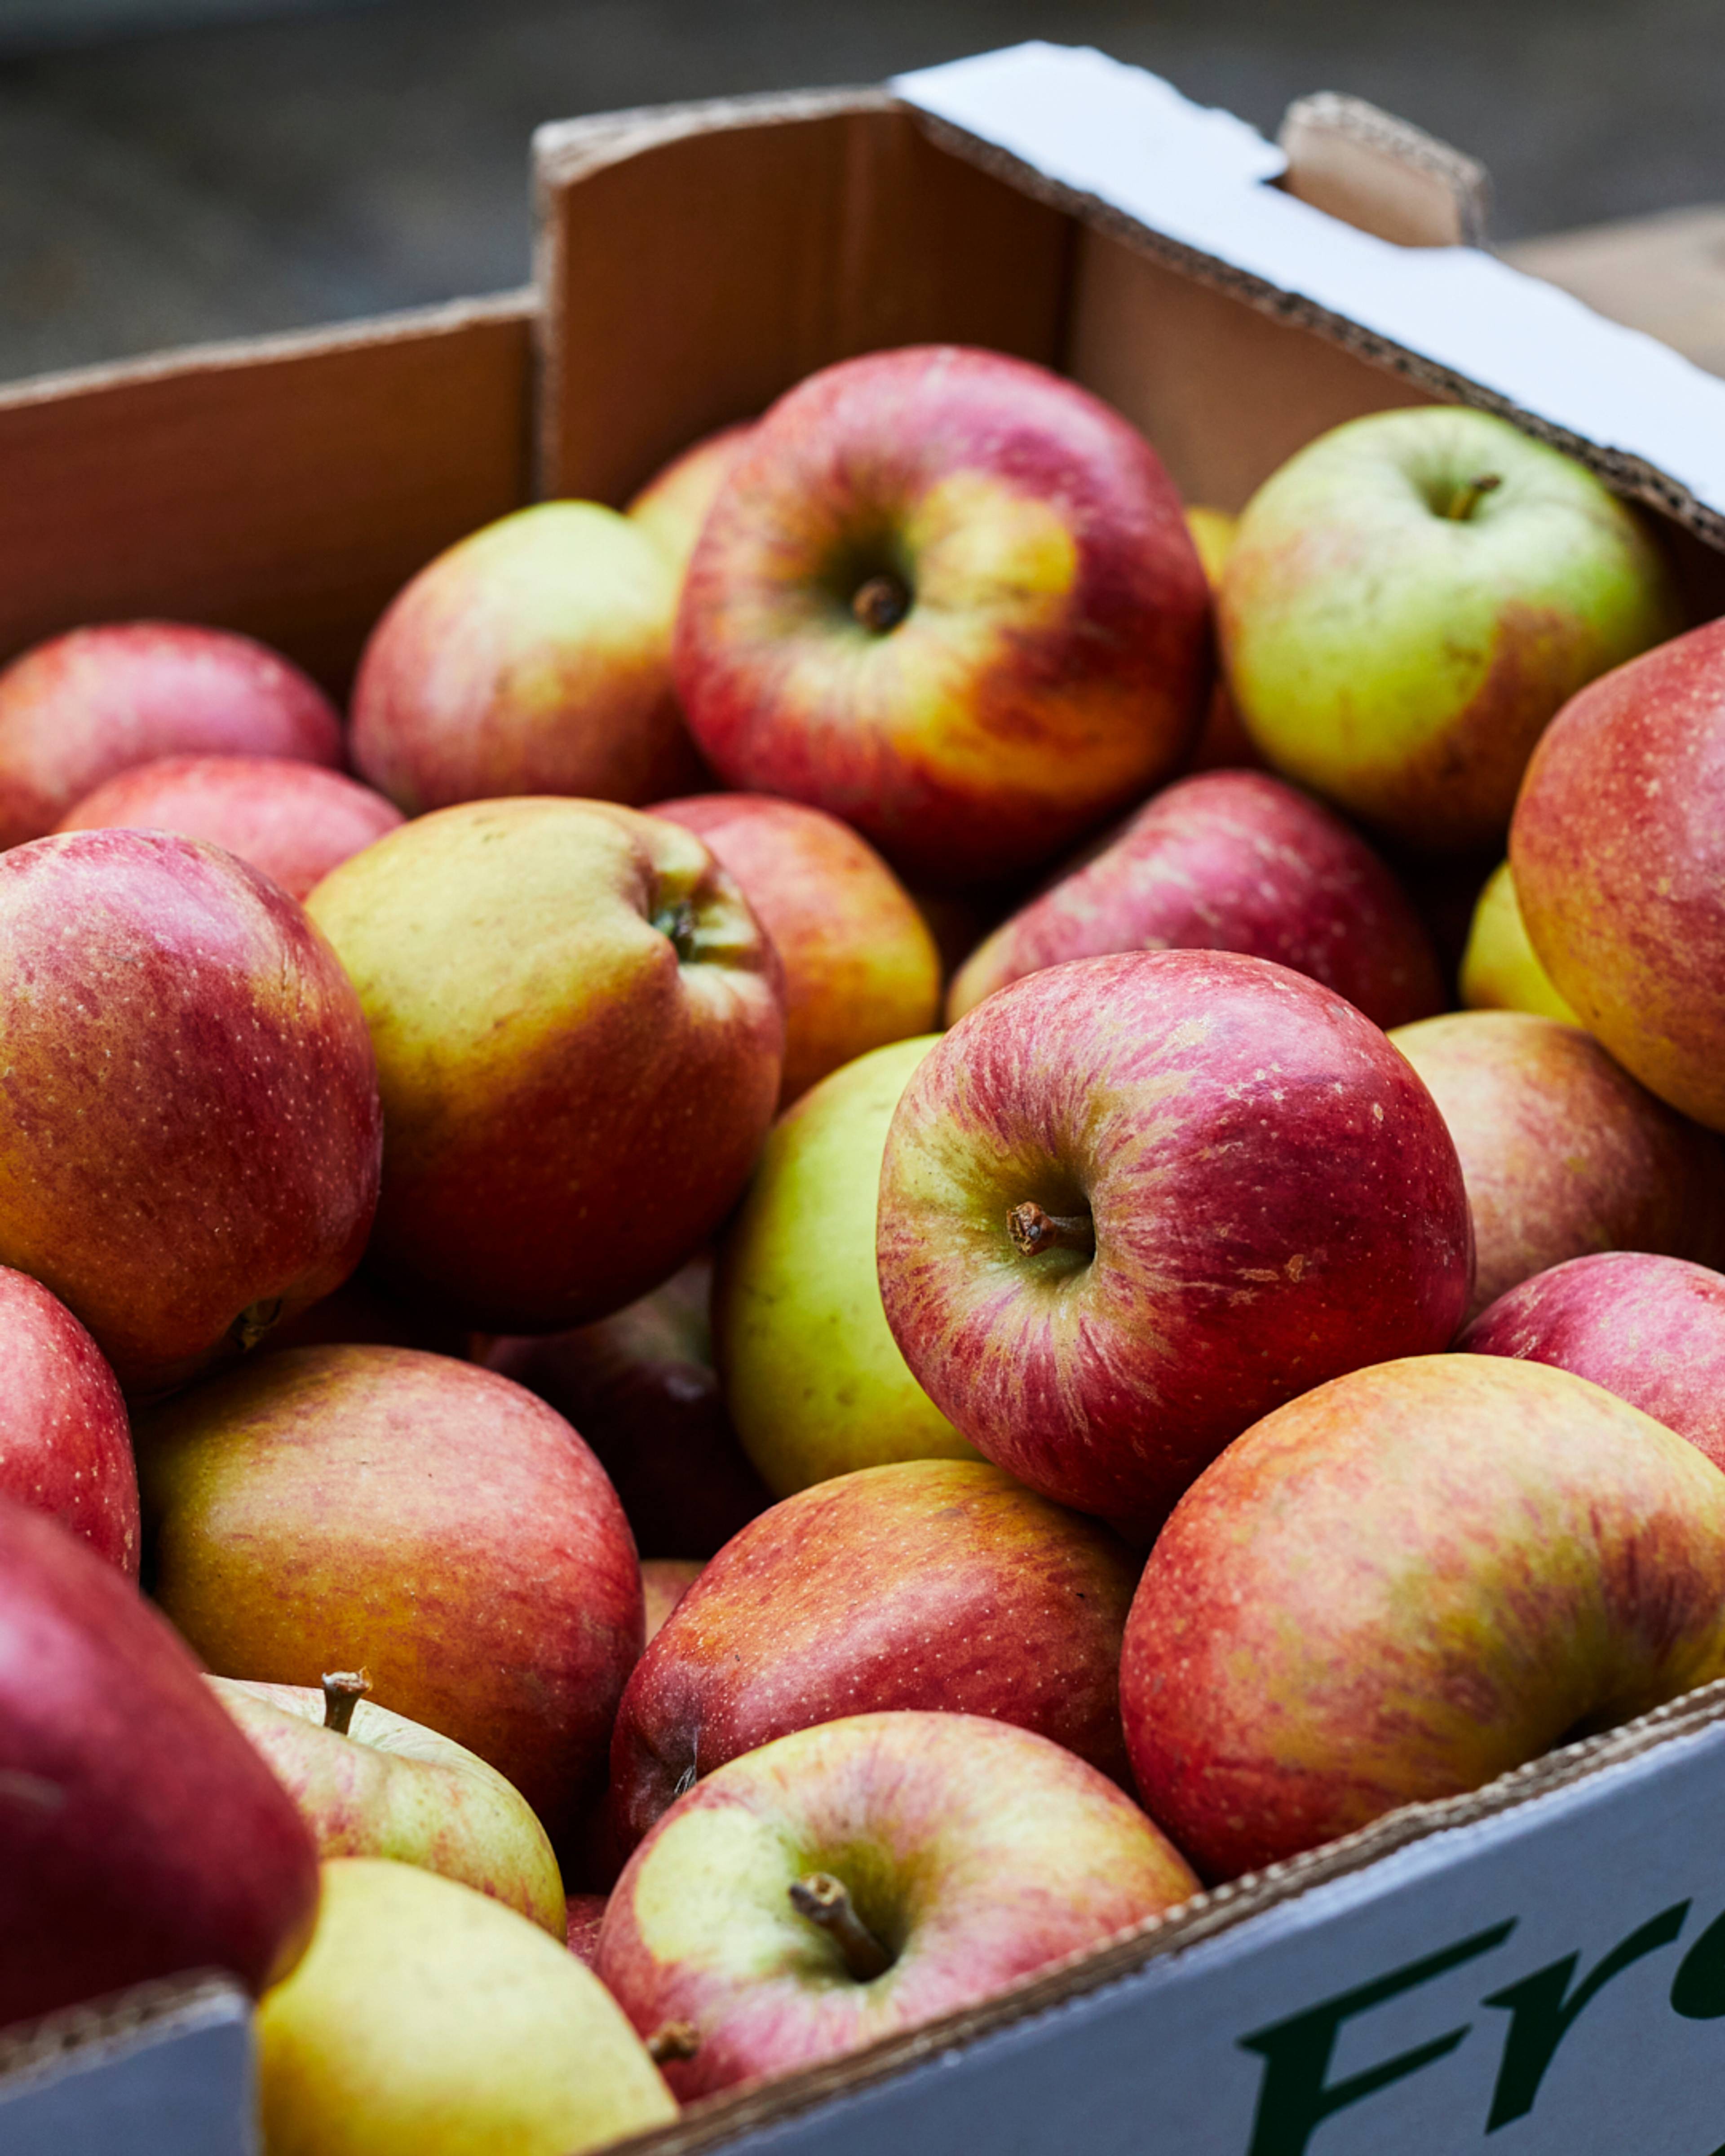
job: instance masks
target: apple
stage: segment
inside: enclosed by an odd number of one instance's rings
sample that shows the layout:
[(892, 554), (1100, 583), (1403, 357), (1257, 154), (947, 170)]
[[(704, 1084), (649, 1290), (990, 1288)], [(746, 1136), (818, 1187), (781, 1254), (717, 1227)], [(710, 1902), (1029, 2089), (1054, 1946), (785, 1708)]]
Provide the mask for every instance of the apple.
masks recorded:
[(598, 1980), (562, 1947), (512, 1910), (439, 1875), (378, 1858), (337, 1858), (324, 1864), (322, 1906), (314, 1940), (300, 1967), (261, 2002), (256, 2021), (259, 2112), (264, 2146), (275, 2156), (569, 2156), (673, 2122), (678, 2109), (642, 2043)]
[(646, 1297), (592, 1325), (545, 1337), (507, 1337), (490, 1341), (479, 1360), (546, 1399), (583, 1435), (614, 1485), (639, 1548), (708, 1556), (772, 1502), (772, 1496), (741, 1449), (724, 1404), (713, 1362), (709, 1314), (712, 1267), (702, 1253)]
[(1580, 1023), (1573, 1008), (1555, 987), (1532, 947), (1518, 904), (1511, 864), (1506, 860), (1490, 876), (1476, 902), (1461, 967), (1460, 986), (1462, 1004), (1471, 1009), (1493, 1009), (1527, 1011), (1573, 1024)]
[(746, 2080), (802, 2069), (990, 1997), (1023, 1977), (1181, 1903), (1197, 1890), (1189, 1866), (1137, 1806), (1096, 1770), (1041, 1736), (1004, 1723), (956, 1713), (865, 1712), (798, 1732), (724, 1766), (691, 1789), (634, 1855), (609, 1902), (600, 1936), (597, 1971), (641, 2033), (685, 2025), (692, 2055), (666, 2066), (666, 2080), (685, 2102)]
[(1261, 487), (1244, 511), (1224, 570), (1218, 610), (1226, 675), (1248, 732), (1272, 767), (1391, 836), (1432, 850), (1457, 850), (1502, 839), (1527, 760), (1546, 724), (1583, 685), (1676, 633), (1683, 618), (1671, 573), (1646, 526), (1583, 466), (1495, 415), (1453, 406), (1376, 413), (1332, 429), (1301, 449)]
[(139, 1499), (127, 1414), (117, 1382), (89, 1333), (54, 1295), (26, 1274), (0, 1265), (0, 1494), (53, 1517), (134, 1581), (140, 1573)]
[(7, 1083), (0, 1091), (0, 1261), (37, 1277), (85, 1325), (128, 1393), (160, 1392), (255, 1342), (274, 1323), (337, 1287), (359, 1262), (377, 1199), (381, 1132), (376, 1065), (358, 998), (331, 947), (280, 887), (220, 849), (165, 834), (108, 829), (40, 839), (0, 855), (0, 1026), (5, 1033)]
[(609, 1810), (621, 1850), (632, 1848), (694, 1779), (793, 1730), (855, 1712), (911, 1708), (991, 1717), (1039, 1732), (1122, 1783), (1127, 1779), (1117, 1693), (1121, 1637), (1138, 1570), (1129, 1553), (1105, 1527), (1048, 1502), (982, 1461), (921, 1460), (862, 1470), (788, 1497), (740, 1532), (706, 1568), (642, 1657), (624, 1692), (612, 1740)]
[(1445, 998), (1437, 962), (1429, 938), (1389, 871), (1362, 839), (1328, 811), (1268, 773), (1213, 770), (1171, 784), (1135, 814), (1111, 841), (1019, 911), (974, 952), (951, 983), (947, 1016), (953, 1021), (1009, 981), (1064, 960), (1129, 950), (1188, 947), (1235, 951), (1275, 961), (1323, 983), (1386, 1029), (1441, 1009)]
[(567, 1916), (558, 1866), (545, 1830), (525, 1800), (505, 1778), (466, 1748), (367, 1698), (368, 1672), (327, 1672), (317, 1689), (214, 1677), (208, 1680), (221, 1702), (285, 1787), (313, 1835), (321, 1857), (377, 1856), (421, 1866), (486, 1893), (564, 1938)]
[(825, 368), (786, 394), (757, 424), (720, 486), (688, 568), (675, 633), (675, 675), (695, 738), (729, 787), (775, 793), (824, 808), (855, 825), (905, 872), (956, 886), (1022, 872), (1055, 855), (1173, 772), (1196, 732), (1210, 677), (1209, 604), (1203, 572), (1172, 484), (1145, 439), (1088, 392), (1024, 361), (955, 346), (877, 352)]
[[(1245, 730), (1224, 677), (1219, 672), (1213, 685), (1199, 732), (1181, 768), (1188, 773), (1222, 768), (1263, 767), (1264, 760)], [(1184, 515), (1213, 597), (1218, 592), (1238, 524), (1237, 516), (1208, 506), (1189, 504)]]
[(782, 1497), (835, 1476), (892, 1461), (934, 1457), (975, 1459), (976, 1452), (923, 1392), (892, 1336), (882, 1304), (875, 1260), (878, 1199), (886, 1134), (906, 1083), (936, 1042), (927, 1035), (876, 1050), (823, 1081), (781, 1118), (768, 1139), (752, 1181), (722, 1243), (714, 1282), (714, 1339), (730, 1414), (743, 1447), (771, 1491)]
[(879, 1279), (887, 1318), (908, 1365), (936, 1403), (986, 1456), (1047, 1496), (1152, 1534), (1182, 1491), (1230, 1440), (1272, 1407), (1349, 1368), (1448, 1346), (1466, 1307), (1473, 1263), (1467, 1202), (1456, 1150), (1429, 1092), (1377, 1027), (1326, 988), (1267, 961), (1232, 953), (1174, 950), (1070, 961), (1009, 983), (963, 1018), (911, 1074), (888, 1132), (879, 1198)]
[(701, 439), (672, 460), (629, 501), (624, 512), (665, 552), (681, 579), (719, 487), (753, 429), (752, 421), (725, 427)]
[(1614, 1056), (1660, 1097), (1713, 1129), (1725, 1129), (1725, 621), (1712, 622), (1633, 662), (1575, 697), (1555, 721), (1528, 767), (1509, 844), (1516, 890), (1532, 945), (1558, 990)]
[(517, 1385), (475, 1366), (402, 1348), (332, 1347), (285, 1352), (226, 1373), (163, 1405), (139, 1424), (139, 1455), (150, 1573), (156, 1600), (214, 1673), (290, 1685), (316, 1685), (325, 1671), (365, 1668), (393, 1708), (476, 1753), (517, 1788), (559, 1846), (567, 1842), (601, 1770), (618, 1699), (643, 1643), (640, 1571), (623, 1511), (596, 1460), (560, 1416)]
[(596, 1962), (599, 1934), (608, 1897), (599, 1893), (581, 1893), (568, 1896), (566, 1943), (568, 1951), (587, 1968), (593, 1969)]
[(1227, 1879), (1353, 1832), (1399, 1805), (1465, 1793), (1562, 1744), (1622, 1723), (1725, 1672), (1725, 1476), (1684, 1439), (1583, 1378), (1534, 1363), (1452, 1353), (1357, 1371), (1284, 1405), (1231, 1445), (1184, 1496), (1151, 1553), (1128, 1623), (1121, 1681), (1127, 1739), (1147, 1809), (1209, 1880)]
[(303, 899), (327, 871), (403, 821), (399, 812), (381, 796), (336, 771), (279, 757), (200, 756), (163, 758), (126, 770), (105, 781), (77, 803), (57, 826), (60, 831), (121, 827), (166, 829), (221, 845), (270, 876), (297, 899)]
[(644, 1645), (649, 1645), (705, 1568), (705, 1559), (655, 1558), (644, 1560), (641, 1566), (644, 1618)]
[(0, 849), (50, 834), (74, 805), (120, 772), (167, 756), (228, 754), (291, 759), (338, 768), (344, 758), (338, 715), (317, 685), (280, 654), (248, 637), (218, 629), (143, 620), (79, 629), (32, 648), (0, 672)]
[(480, 798), (538, 794), (588, 796), (634, 803), (698, 787), (705, 774), (684, 726), (670, 680), (670, 644), (679, 584), (673, 566), (646, 532), (614, 510), (590, 502), (552, 501), (516, 511), (460, 541), (420, 571), (384, 613), (367, 641), (353, 685), (352, 754), (359, 773), (409, 815)]
[(1612, 1249), (1652, 1251), (1709, 1262), (1725, 1255), (1725, 1158), (1714, 1137), (1676, 1114), (1632, 1080), (1590, 1036), (1574, 1026), (1522, 1011), (1467, 1011), (1427, 1019), (1390, 1036), (1437, 1101), (1461, 1158), (1474, 1227), (1477, 1264), (1470, 1317), (1518, 1282), (1568, 1258)]
[(1530, 1360), (1565, 1369), (1603, 1387), (1687, 1439), (1722, 1469), (1725, 1469), (1725, 1276), (1685, 1260), (1639, 1251), (1621, 1251), (1574, 1257), (1521, 1282), (1480, 1313), (1456, 1342), (1466, 1352)]
[(736, 880), (777, 949), (785, 971), (786, 1045), (779, 1106), (787, 1106), (821, 1078), (875, 1047), (928, 1032), (938, 1021), (942, 983), (941, 957), (933, 936), (913, 901), (874, 849), (845, 824), (819, 809), (762, 795), (722, 793), (661, 803), (650, 811), (696, 833)]
[(701, 840), (679, 826), (603, 802), (537, 798), (471, 803), (409, 823), (331, 872), (307, 902), (355, 983), (377, 1049), (385, 1123), (384, 1178), (371, 1257), (387, 1286), (439, 1302), (465, 1324), (501, 1333), (553, 1332), (604, 1317), (660, 1284), (708, 1240), (740, 1193), (771, 1121), (780, 1082), (784, 1025), (778, 957), (736, 886)]
[(290, 1799), (209, 1694), (191, 1655), (117, 1568), (56, 1522), (0, 1496), (0, 2028), (159, 1977), (203, 1967), (226, 1970), (255, 1992), (288, 1972), (311, 1937), (317, 1894), (316, 1850)]

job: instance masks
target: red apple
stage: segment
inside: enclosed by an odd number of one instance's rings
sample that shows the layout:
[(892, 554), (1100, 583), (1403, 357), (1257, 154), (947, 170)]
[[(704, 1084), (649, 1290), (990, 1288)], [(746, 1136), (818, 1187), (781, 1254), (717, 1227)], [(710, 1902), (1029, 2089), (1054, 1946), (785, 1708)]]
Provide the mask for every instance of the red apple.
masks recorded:
[(438, 1302), (466, 1324), (501, 1333), (552, 1332), (594, 1321), (631, 1302), (666, 1279), (708, 1240), (740, 1193), (772, 1119), (779, 1086), (784, 1034), (778, 960), (739, 891), (701, 840), (679, 826), (603, 802), (535, 798), (471, 803), (409, 823), (332, 872), (307, 903), (354, 980), (378, 1050), (386, 1155), (372, 1258), (387, 1286)]
[(1672, 1257), (1635, 1250), (1577, 1256), (1524, 1281), (1481, 1312), (1456, 1344), (1467, 1352), (1527, 1359), (1564, 1369), (1599, 1385), (1676, 1431), (1725, 1470), (1725, 1276), (1704, 1266)]
[(376, 1067), (358, 998), (335, 955), (298, 905), (271, 881), (219, 849), (163, 834), (108, 830), (42, 839), (0, 855), (0, 1018), (7, 1043), (6, 1083), (0, 1089), (0, 1260), (39, 1278), (84, 1323), (129, 1392), (158, 1391), (253, 1343), (271, 1324), (337, 1287), (359, 1261), (377, 1201), (381, 1135)]
[(1399, 1805), (1467, 1792), (1566, 1742), (1614, 1727), (1725, 1672), (1725, 1475), (1673, 1432), (1584, 1379), (1532, 1363), (1446, 1354), (1358, 1371), (1289, 1403), (1232, 1445), (1181, 1501), (1152, 1552), (1128, 1623), (1121, 1686), (1127, 1739), (1147, 1808), (1209, 1879), (1227, 1879), (1353, 1831)]
[(249, 638), (219, 629), (145, 620), (80, 629), (33, 648), (0, 672), (0, 848), (51, 833), (75, 803), (119, 772), (171, 755), (234, 755), (286, 758), (339, 768), (344, 757), (337, 714), (316, 685), (283, 657)]
[(1009, 984), (963, 1018), (911, 1075), (889, 1133), (879, 1199), (879, 1281), (889, 1322), (911, 1371), (945, 1414), (989, 1459), (1060, 1502), (1152, 1532), (1182, 1491), (1230, 1440), (1272, 1407), (1344, 1370), (1448, 1345), (1467, 1305), (1472, 1244), (1461, 1164), (1432, 1098), (1377, 1027), (1328, 989), (1265, 960), (1184, 950), (1071, 961)]
[(518, 511), (465, 538), (422, 569), (387, 609), (367, 641), (352, 691), (352, 752), (357, 770), (409, 814), (483, 798), (556, 793), (637, 803), (698, 787), (706, 775), (684, 726), (670, 680), (670, 642), (679, 585), (675, 567), (647, 533), (614, 511), (591, 502), (555, 501)]
[(1116, 1686), (1121, 1636), (1137, 1570), (1129, 1553), (1105, 1527), (1049, 1503), (981, 1461), (917, 1460), (858, 1471), (788, 1497), (737, 1536), (706, 1568), (642, 1658), (623, 1697), (612, 1744), (610, 1810), (621, 1849), (632, 1848), (692, 1779), (791, 1731), (849, 1713), (904, 1707), (987, 1716), (1038, 1731), (1121, 1781), (1127, 1778)]
[(676, 631), (675, 674), (693, 733), (727, 784), (785, 794), (843, 816), (902, 867), (942, 884), (983, 880), (1034, 866), (1146, 792), (1175, 767), (1196, 731), (1210, 675), (1208, 587), (1172, 484), (1145, 439), (1089, 393), (1022, 360), (957, 346), (927, 346), (874, 353), (824, 369), (783, 397), (757, 426), (719, 489), (688, 569)]
[(1016, 913), (973, 953), (952, 983), (947, 1013), (953, 1020), (1009, 981), (1066, 959), (1137, 949), (1195, 948), (1235, 951), (1275, 961), (1323, 983), (1386, 1029), (1441, 1009), (1443, 988), (1432, 945), (1390, 872), (1358, 835), (1317, 803), (1266, 773), (1218, 770), (1172, 784), (1136, 814), (1111, 841)]
[(1509, 847), (1516, 893), (1532, 947), (1557, 990), (1619, 1061), (1661, 1098), (1714, 1129), (1725, 1130), (1725, 621), (1713, 621), (1621, 667), (1571, 700), (1548, 731), (1530, 762), (1517, 806)]
[(684, 573), (720, 485), (754, 428), (752, 421), (726, 427), (698, 440), (665, 466), (627, 505), (624, 513), (648, 533), (670, 560), (679, 578)]
[(771, 1495), (742, 1450), (728, 1416), (713, 1362), (709, 1312), (712, 1262), (701, 1255), (643, 1299), (593, 1325), (542, 1338), (506, 1337), (490, 1342), (480, 1360), (545, 1399), (581, 1432), (615, 1486), (639, 1548), (708, 1556), (772, 1502)]
[(118, 1383), (87, 1331), (50, 1292), (23, 1272), (0, 1268), (0, 1494), (54, 1517), (134, 1580), (139, 1571), (139, 1500), (127, 1415)]
[(782, 1110), (826, 1075), (876, 1047), (929, 1031), (937, 1020), (942, 979), (939, 949), (917, 906), (877, 853), (850, 828), (821, 810), (759, 794), (719, 793), (660, 803), (651, 811), (698, 834), (737, 883), (777, 949), (785, 971), (786, 1046), (779, 1104)]
[(600, 1769), (621, 1687), (641, 1650), (643, 1618), (640, 1574), (623, 1510), (596, 1460), (560, 1416), (518, 1386), (479, 1368), (406, 1349), (315, 1348), (270, 1357), (218, 1378), (162, 1407), (140, 1425), (139, 1453), (154, 1591), (162, 1607), (215, 1673), (291, 1685), (316, 1685), (325, 1671), (365, 1668), (395, 1711), (464, 1744), (515, 1784), (557, 1841), (567, 1841)]
[(269, 875), (297, 899), (302, 899), (328, 871), (403, 821), (400, 813), (381, 796), (336, 772), (276, 757), (201, 756), (164, 758), (118, 773), (79, 802), (58, 825), (62, 831), (120, 827), (165, 829), (221, 845)]
[(1570, 1257), (1604, 1250), (1640, 1250), (1708, 1260), (1725, 1255), (1725, 1160), (1715, 1139), (1660, 1102), (1626, 1074), (1591, 1037), (1569, 1024), (1529, 1013), (1469, 1010), (1403, 1028), (1392, 1037), (1438, 1102), (1461, 1158), (1474, 1225), (1477, 1266), (1471, 1317), (1518, 1282)]
[(644, 2037), (686, 2023), (695, 2052), (664, 2069), (673, 2092), (685, 2102), (747, 2080), (806, 2067), (993, 1995), (1021, 1978), (1182, 1902), (1197, 1889), (1190, 1868), (1135, 1804), (1095, 1769), (1040, 1736), (1000, 1722), (947, 1713), (863, 1713), (798, 1732), (717, 1770), (675, 1806), (631, 1860), (607, 1906), (596, 1969)]
[(192, 1656), (121, 1574), (57, 1523), (0, 1496), (0, 2026), (45, 2014), (152, 1979), (195, 1969), (223, 1969), (257, 1992), (285, 1975), (310, 1940), (319, 1894), (316, 1850), (290, 1800), (207, 1689)]
[(595, 1967), (599, 1936), (608, 1897), (603, 1894), (573, 1894), (567, 1898), (566, 1943), (569, 1951), (587, 1967)]

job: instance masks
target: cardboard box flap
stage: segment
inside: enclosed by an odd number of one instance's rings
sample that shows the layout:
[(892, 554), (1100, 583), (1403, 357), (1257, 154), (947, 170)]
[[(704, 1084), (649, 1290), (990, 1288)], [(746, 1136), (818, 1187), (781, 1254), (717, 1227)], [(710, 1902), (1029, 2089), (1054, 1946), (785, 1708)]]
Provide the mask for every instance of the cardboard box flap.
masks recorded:
[(896, 95), (941, 125), (950, 147), (1014, 160), (1024, 182), (1084, 216), (1112, 213), (1112, 221), (1183, 251), (1190, 275), (1225, 273), (1231, 290), (1378, 358), (1434, 392), (1503, 409), (1527, 429), (1579, 454), (1617, 485), (1717, 539), (1725, 540), (1725, 386), (1651, 338), (1597, 316), (1578, 300), (1471, 247), (1407, 249), (1334, 218), (1271, 183), (1285, 171), (1285, 155), (1238, 120), (1198, 107), (1156, 77), (1092, 51), (1034, 43), (902, 75), (891, 85)]

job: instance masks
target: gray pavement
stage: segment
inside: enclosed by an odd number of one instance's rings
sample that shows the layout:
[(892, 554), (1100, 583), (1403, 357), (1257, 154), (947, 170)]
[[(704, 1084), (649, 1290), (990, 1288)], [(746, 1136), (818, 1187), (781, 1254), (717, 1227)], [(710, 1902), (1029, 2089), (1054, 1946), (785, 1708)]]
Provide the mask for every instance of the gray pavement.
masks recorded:
[(896, 69), (1035, 35), (1100, 45), (1272, 131), (1290, 98), (1321, 87), (1349, 90), (1390, 108), (1485, 159), (1497, 183), (1495, 234), (1502, 239), (1725, 197), (1725, 14), (1710, 0), (870, 0), (865, 7), (756, 0), (400, 0), (308, 13), (304, 1), (271, 18), (28, 47), (40, 5), (0, 22), (0, 379), (189, 341), (279, 329), (509, 286), (527, 276), (526, 136), (540, 120), (636, 104), (778, 87), (875, 80)]

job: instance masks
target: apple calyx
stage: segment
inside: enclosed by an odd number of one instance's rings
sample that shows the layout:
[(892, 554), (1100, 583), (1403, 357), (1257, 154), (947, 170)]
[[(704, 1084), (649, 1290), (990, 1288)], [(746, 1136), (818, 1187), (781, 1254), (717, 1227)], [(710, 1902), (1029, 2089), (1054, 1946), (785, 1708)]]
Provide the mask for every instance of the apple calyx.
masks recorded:
[(858, 1983), (870, 1982), (891, 1968), (893, 1957), (857, 1913), (845, 1884), (830, 1873), (815, 1872), (789, 1884), (789, 1899), (798, 1913), (825, 1932), (837, 1947), (848, 1974)]
[(353, 1712), (359, 1701), (371, 1693), (372, 1686), (368, 1670), (362, 1668), (356, 1671), (326, 1672), (320, 1680), (325, 1699), (324, 1727), (344, 1735), (349, 1733)]
[(896, 627), (909, 613), (912, 594), (902, 579), (889, 571), (870, 577), (855, 591), (850, 603), (854, 619), (873, 634), (884, 635)]
[(694, 2025), (685, 2020), (670, 2020), (644, 2040), (644, 2047), (655, 2065), (661, 2066), (694, 2059), (701, 2046), (700, 2035)]
[(1017, 1250), (1027, 1256), (1056, 1248), (1076, 1250), (1089, 1259), (1096, 1255), (1095, 1223), (1088, 1214), (1076, 1215), (1052, 1215), (1034, 1201), (1026, 1201), (1014, 1208), (1007, 1215), (1008, 1231)]
[(670, 942), (680, 964), (689, 963), (695, 954), (696, 918), (695, 907), (687, 899), (680, 899), (665, 905), (654, 915), (651, 925)]
[(243, 1353), (249, 1353), (274, 1327), (280, 1317), (284, 1306), (284, 1298), (276, 1296), (262, 1299), (249, 1306), (236, 1317), (229, 1329), (229, 1336)]
[(1467, 521), (1481, 500), (1502, 485), (1502, 475), (1487, 472), (1475, 475), (1462, 486), (1451, 499), (1443, 511), (1444, 517), (1451, 521)]

